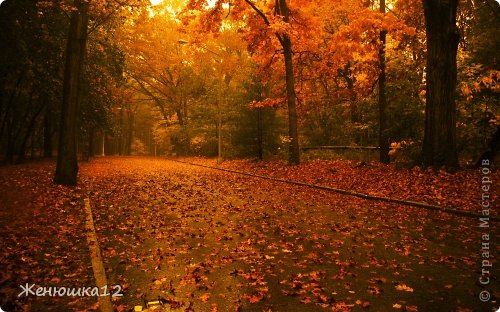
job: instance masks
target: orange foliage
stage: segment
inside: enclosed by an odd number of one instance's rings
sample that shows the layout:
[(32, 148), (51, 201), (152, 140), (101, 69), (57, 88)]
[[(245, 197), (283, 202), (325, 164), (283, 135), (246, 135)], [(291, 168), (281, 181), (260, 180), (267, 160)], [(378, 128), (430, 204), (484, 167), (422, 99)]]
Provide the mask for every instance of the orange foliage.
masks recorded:
[[(217, 32), (226, 25), (237, 27), (242, 34), (254, 61), (261, 66), (263, 75), (268, 76), (270, 72), (279, 79), (284, 79), (284, 70), (281, 45), (276, 35), (287, 34), (293, 42), (295, 75), (297, 82), (296, 91), (301, 100), (315, 95), (315, 80), (326, 79), (337, 86), (335, 93), (330, 93), (332, 97), (351, 98), (368, 94), (373, 90), (378, 74), (379, 34), (381, 30), (387, 31), (392, 40), (401, 40), (415, 35), (415, 28), (405, 24), (391, 13), (382, 16), (376, 8), (367, 8), (365, 2), (360, 0), (319, 2), (315, 1), (295, 1), (288, 3), (292, 17), (288, 24), (279, 16), (275, 16), (275, 1), (216, 1), (213, 7), (206, 6), (206, 1), (191, 0), (185, 10), (185, 21), (190, 20), (196, 24), (199, 29)], [(269, 100), (253, 104), (253, 106), (265, 106), (278, 104), (278, 100)], [(284, 98), (284, 93), (280, 91), (277, 95)], [(410, 5), (403, 2), (404, 7)], [(419, 6), (411, 6), (417, 10)]]

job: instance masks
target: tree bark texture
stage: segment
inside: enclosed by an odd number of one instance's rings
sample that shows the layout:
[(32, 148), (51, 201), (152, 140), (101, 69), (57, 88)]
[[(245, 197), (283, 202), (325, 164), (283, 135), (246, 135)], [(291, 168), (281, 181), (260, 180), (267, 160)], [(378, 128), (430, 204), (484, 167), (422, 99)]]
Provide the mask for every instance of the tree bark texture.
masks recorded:
[(425, 128), (423, 146), (423, 165), (438, 168), (444, 166), (449, 169), (458, 167), (458, 158), (456, 144), (456, 105), (455, 98), (457, 78), (457, 64), (456, 59), (459, 40), (460, 36), (456, 24), (456, 16), (458, 0), (423, 0), (424, 11), (426, 26), (427, 48), (426, 87)]
[(78, 166), (77, 159), (77, 122), (78, 108), (81, 96), (81, 86), (87, 38), (88, 14), (88, 4), (82, 0), (75, 0), (74, 3), (76, 10), (71, 13), (71, 18), (67, 43), (63, 90), (63, 100), (61, 114), (61, 120), (59, 138), (57, 162), (56, 170), (54, 180), (55, 184), (72, 185), (76, 185), (77, 181)]

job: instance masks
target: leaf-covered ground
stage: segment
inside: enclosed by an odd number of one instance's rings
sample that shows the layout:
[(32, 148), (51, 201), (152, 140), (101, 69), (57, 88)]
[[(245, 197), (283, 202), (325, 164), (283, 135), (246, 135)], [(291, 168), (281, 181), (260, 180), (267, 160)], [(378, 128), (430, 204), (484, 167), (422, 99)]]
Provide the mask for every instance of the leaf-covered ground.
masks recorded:
[(94, 284), (84, 228), (85, 217), (82, 202), (85, 194), (80, 186), (72, 188), (53, 185), (52, 180), (55, 166), (51, 161), (32, 164), (0, 167), (0, 306), (5, 312), (18, 311), (61, 311), (82, 310), (95, 304), (93, 298), (83, 297), (48, 297), (19, 296), (22, 292), (20, 285), (57, 286), (90, 286)]
[[(219, 167), (244, 172), (318, 185), (323, 185), (366, 194), (419, 202), (471, 212), (480, 213), (481, 209), (478, 204), (481, 194), (481, 175), (479, 169), (469, 169), (451, 173), (441, 170), (436, 172), (431, 169), (424, 169), (417, 167), (410, 169), (397, 169), (392, 165), (386, 165), (376, 162), (363, 162), (344, 160), (313, 160), (296, 167), (287, 166), (284, 161), (264, 162), (259, 162), (247, 160), (224, 161)], [(500, 183), (492, 183), (489, 192), (492, 206), (498, 205), (500, 190)], [(194, 163), (211, 166), (215, 166), (215, 161), (204, 158), (192, 158), (184, 160)], [(491, 171), (491, 180), (500, 181), (500, 171)], [(498, 209), (492, 209), (491, 213), (495, 216), (500, 216)]]
[[(157, 158), (105, 157), (81, 165), (79, 188), (67, 188), (51, 185), (53, 163), (44, 163), (0, 168), (1, 204), (1, 257), (0, 288), (0, 307), (7, 311), (78, 311), (95, 309), (95, 298), (16, 298), (22, 284), (81, 286), (94, 284), (85, 240), (83, 198), (89, 197), (109, 283), (122, 285), (125, 295), (114, 302), (117, 311), (126, 311), (149, 300), (159, 298), (165, 303), (165, 310), (225, 311), (490, 311), (499, 304), (498, 263), (491, 268), (491, 284), (483, 288), (479, 285), (482, 235), (486, 232), (491, 236), (490, 254), (496, 257), (499, 253), (497, 224), (492, 222), (487, 229), (478, 227), (479, 220), (397, 205), (363, 200), (334, 193), (197, 167)], [(475, 202), (469, 196), (480, 196), (479, 184), (470, 172), (460, 172), (454, 177), (447, 174), (393, 170), (389, 167), (373, 164), (361, 168), (350, 162), (313, 162), (296, 168), (274, 163), (228, 162), (223, 165), (236, 170), (256, 172), (381, 195), (398, 197), (405, 193), (410, 199), (452, 205), (451, 197), (462, 198), (456, 203)], [(490, 303), (482, 303), (478, 296), (484, 288), (493, 295)], [(472, 211), (481, 207), (477, 204), (461, 205)], [(196, 159), (205, 164), (215, 164), (210, 160)], [(432, 194), (442, 194), (443, 201)]]

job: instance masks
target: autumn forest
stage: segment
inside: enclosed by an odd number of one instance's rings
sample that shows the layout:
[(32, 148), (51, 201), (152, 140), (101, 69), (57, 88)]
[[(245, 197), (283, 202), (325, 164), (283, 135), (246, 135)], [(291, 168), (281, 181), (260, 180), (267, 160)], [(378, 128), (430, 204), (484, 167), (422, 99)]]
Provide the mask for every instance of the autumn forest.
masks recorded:
[(498, 220), (498, 152), (500, 145), (500, 3), (496, 0), (279, 0), (271, 1), (249, 0), (0, 0), (0, 311), (496, 311), (499, 307)]

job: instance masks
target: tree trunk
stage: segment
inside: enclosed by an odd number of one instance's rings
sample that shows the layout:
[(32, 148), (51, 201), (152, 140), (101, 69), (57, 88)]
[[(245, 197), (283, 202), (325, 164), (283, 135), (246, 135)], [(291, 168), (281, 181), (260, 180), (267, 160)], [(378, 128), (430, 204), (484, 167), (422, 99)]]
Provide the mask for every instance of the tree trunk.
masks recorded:
[(127, 119), (127, 130), (126, 151), (126, 155), (130, 156), (132, 153), (133, 130), (133, 128), (134, 119), (133, 112), (130, 110), (128, 110)]
[(94, 135), (95, 133), (94, 128), (92, 128), (87, 132), (89, 133), (88, 148), (88, 155), (89, 157), (93, 157), (95, 156), (94, 149)]
[[(298, 137), (296, 102), (296, 96), (294, 88), (295, 83), (294, 78), (293, 62), (292, 55), (293, 53), (291, 40), (287, 34), (282, 34), (280, 42), (283, 47), (284, 60), (285, 64), (286, 94), (287, 92), (288, 119), (289, 135), (289, 157), (288, 161), (290, 165), (298, 165), (300, 162), (300, 153)], [(282, 16), (284, 22), (289, 23), (289, 10), (285, 0), (279, 0), (278, 15)]]
[[(289, 164), (294, 165), (298, 165), (300, 162), (300, 153), (298, 137), (296, 102), (296, 96), (294, 88), (294, 75), (292, 54), (293, 56), (292, 44), (289, 36), (285, 33), (276, 32), (275, 34), (280, 43), (283, 48), (285, 67), (286, 91), (287, 95), (289, 138)], [(281, 17), (285, 23), (289, 23), (290, 14), (286, 0), (276, 0), (275, 5), (275, 16)], [(261, 16), (267, 26), (270, 26), (270, 21), (262, 11), (250, 0), (244, 0), (259, 16)]]
[(104, 130), (102, 130), (102, 143), (101, 156), (103, 156), (104, 158), (105, 154), (105, 150), (106, 136), (104, 132)]
[[(388, 139), (386, 134), (387, 128), (387, 123), (386, 108), (387, 104), (386, 93), (386, 70), (385, 59), (386, 37), (386, 30), (380, 30), (380, 40), (379, 63), (380, 68), (379, 81), (379, 126), (379, 145), (380, 149), (379, 162), (388, 164), (390, 160), (389, 153), (389, 144)], [(385, 14), (385, 0), (380, 0), (380, 12)]]
[(258, 159), (262, 161), (263, 159), (263, 111), (262, 113), (263, 108), (257, 108), (257, 145), (258, 155)]
[(7, 163), (12, 163), (14, 162), (15, 146), (15, 142), (14, 138), (13, 131), (10, 126), (9, 128), (8, 126), (7, 133), (7, 143), (5, 157)]
[(58, 149), (57, 165), (54, 179), (54, 183), (66, 185), (76, 185), (78, 169), (77, 156), (77, 115), (80, 98), (82, 72), (85, 55), (87, 36), (88, 14), (88, 3), (83, 0), (74, 0), (76, 8), (71, 14), (71, 18), (66, 53), (66, 58), (63, 89), (63, 100), (61, 114), (61, 120)]
[(288, 36), (284, 36), (284, 47), (283, 45), (284, 51), (285, 64), (286, 76), (286, 80), (287, 102), (288, 106), (289, 138), (289, 164), (294, 165), (298, 165), (300, 162), (300, 154), (298, 136), (297, 120), (296, 101), (296, 97), (294, 89), (294, 78), (292, 58), (292, 53), (291, 42)]
[(23, 138), (22, 137), (21, 143), (18, 150), (18, 157), (17, 162), (20, 163), (24, 162), (26, 154), (26, 148), (28, 141), (32, 136), (33, 132), (35, 128), (38, 117), (43, 110), (45, 106), (43, 95), (39, 98), (39, 106), (31, 118), (26, 128), (26, 132)]
[(43, 157), (46, 158), (51, 158), (52, 156), (52, 125), (51, 112), (49, 106), (47, 106), (45, 110), (44, 119), (43, 140)]
[(456, 60), (459, 38), (460, 37), (456, 23), (456, 15), (458, 0), (423, 0), (426, 29), (427, 44), (426, 89), (425, 128), (423, 146), (423, 165), (438, 168), (444, 166), (449, 169), (458, 168), (458, 158), (456, 146), (456, 112), (455, 91), (457, 79), (457, 65)]
[(123, 152), (123, 148), (124, 144), (123, 145), (124, 137), (124, 131), (123, 112), (123, 108), (120, 108), (119, 113), (119, 124), (118, 143), (118, 155), (121, 156)]
[(222, 162), (222, 122), (221, 109), (219, 99), (217, 99), (217, 164), (221, 164)]
[(30, 137), (30, 159), (34, 159), (35, 158), (35, 154), (36, 146), (35, 148), (36, 140), (36, 135), (34, 131), (32, 131)]

